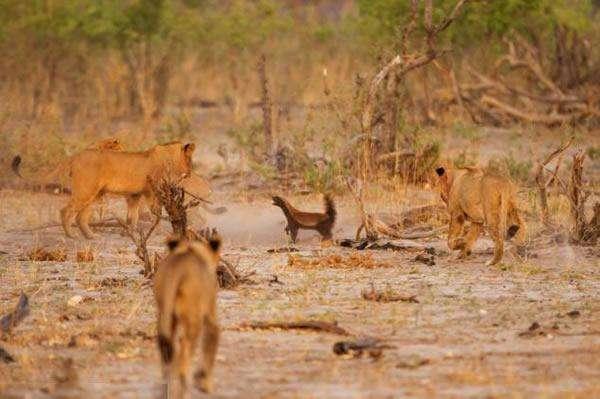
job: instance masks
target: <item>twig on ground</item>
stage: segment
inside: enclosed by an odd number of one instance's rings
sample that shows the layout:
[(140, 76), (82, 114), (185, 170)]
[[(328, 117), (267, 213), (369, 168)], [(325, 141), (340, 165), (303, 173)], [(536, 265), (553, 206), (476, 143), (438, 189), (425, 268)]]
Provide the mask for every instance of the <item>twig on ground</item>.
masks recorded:
[(344, 355), (350, 355), (354, 358), (361, 357), (366, 350), (368, 355), (375, 360), (380, 358), (384, 349), (392, 349), (396, 347), (382, 343), (380, 339), (374, 338), (364, 338), (354, 341), (338, 341), (333, 346), (333, 353), (339, 356)]
[(319, 332), (323, 332), (346, 336), (351, 335), (348, 331), (343, 328), (338, 326), (336, 322), (332, 323), (331, 322), (307, 320), (306, 321), (286, 322), (256, 322), (244, 323), (239, 326), (240, 329), (255, 329), (268, 330), (272, 329), (293, 330), (306, 330)]
[(420, 303), (415, 295), (403, 296), (389, 290), (385, 291), (375, 291), (374, 284), (371, 284), (370, 290), (362, 290), (362, 298), (369, 301), (382, 302), (397, 302)]

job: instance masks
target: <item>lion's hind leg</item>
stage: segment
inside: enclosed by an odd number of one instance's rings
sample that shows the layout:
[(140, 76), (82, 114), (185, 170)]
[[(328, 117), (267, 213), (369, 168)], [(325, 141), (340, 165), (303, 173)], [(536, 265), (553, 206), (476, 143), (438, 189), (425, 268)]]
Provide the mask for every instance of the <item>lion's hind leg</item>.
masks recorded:
[[(88, 227), (86, 218), (89, 218), (89, 208), (99, 194), (100, 190), (96, 188), (92, 188), (81, 191), (77, 191), (73, 190), (72, 196), (68, 204), (61, 211), (61, 217), (63, 229), (68, 237), (74, 238), (74, 234), (72, 228), (73, 220), (77, 217), (79, 225), (84, 235), (89, 238), (86, 233), (90, 233), (93, 237), (93, 233)], [(75, 183), (72, 187), (76, 187)], [(88, 231), (84, 230), (87, 228)]]
[(88, 239), (93, 239), (95, 236), (94, 232), (91, 229), (89, 225), (89, 221), (92, 211), (92, 202), (86, 206), (78, 213), (77, 218), (77, 222), (80, 229), (84, 236)]
[(495, 245), (493, 258), (486, 262), (486, 266), (497, 264), (502, 260), (504, 251), (504, 242), (507, 229), (506, 228), (506, 222), (507, 216), (506, 209), (506, 205), (502, 203), (501, 199), (501, 203), (497, 210), (492, 207), (485, 208), (487, 229)]
[(471, 222), (470, 226), (467, 229), (466, 234), (462, 237), (464, 244), (461, 253), (460, 257), (465, 258), (471, 255), (473, 246), (481, 232), (483, 227), (483, 225), (479, 223)]
[(72, 227), (73, 222), (77, 213), (75, 205), (71, 200), (65, 207), (61, 209), (60, 213), (61, 217), (61, 221), (63, 229), (67, 237), (71, 238), (75, 238), (75, 236)]

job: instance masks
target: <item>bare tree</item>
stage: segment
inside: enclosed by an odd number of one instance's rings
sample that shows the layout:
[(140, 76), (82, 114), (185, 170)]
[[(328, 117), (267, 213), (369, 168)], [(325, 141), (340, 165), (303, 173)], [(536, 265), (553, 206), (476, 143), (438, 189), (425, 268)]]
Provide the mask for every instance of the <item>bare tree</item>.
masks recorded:
[(261, 103), (263, 115), (263, 126), (266, 156), (270, 157), (273, 153), (273, 142), (272, 119), (272, 102), (269, 90), (269, 85), (266, 68), (266, 56), (262, 53), (258, 65), (258, 71), (261, 87), (261, 97), (262, 95)]
[(451, 12), (438, 24), (433, 24), (433, 7), (432, 0), (424, 0), (423, 19), (423, 24), (425, 31), (425, 42), (421, 51), (410, 52), (408, 44), (410, 36), (418, 25), (419, 0), (411, 0), (411, 13), (409, 21), (405, 26), (402, 32), (401, 52), (384, 65), (378, 73), (374, 76), (370, 82), (364, 103), (361, 120), (362, 131), (365, 137), (364, 156), (363, 160), (366, 174), (370, 163), (370, 157), (372, 149), (373, 112), (375, 100), (381, 83), (391, 73), (395, 74), (394, 79), (399, 83), (409, 71), (422, 67), (449, 51), (446, 49), (438, 49), (436, 43), (438, 35), (446, 29), (455, 20), (463, 6), (468, 0), (458, 0)]
[[(547, 189), (551, 182), (555, 180), (562, 162), (562, 158), (564, 151), (569, 148), (575, 137), (571, 137), (568, 141), (563, 144), (542, 160), (538, 161), (538, 164), (535, 170), (535, 181), (538, 187), (538, 195), (540, 202), (541, 219), (544, 225), (548, 226), (552, 225), (549, 215), (547, 193)], [(549, 179), (545, 179), (546, 166), (556, 158), (557, 156), (558, 158), (554, 171)]]

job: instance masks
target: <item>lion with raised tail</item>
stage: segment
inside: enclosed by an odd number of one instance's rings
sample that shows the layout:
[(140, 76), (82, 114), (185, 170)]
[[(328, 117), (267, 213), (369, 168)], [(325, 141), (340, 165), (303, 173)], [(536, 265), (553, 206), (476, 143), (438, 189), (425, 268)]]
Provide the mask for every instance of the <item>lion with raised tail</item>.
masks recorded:
[[(174, 142), (162, 145), (158, 145), (146, 151), (136, 152), (90, 149), (85, 150), (71, 157), (63, 169), (63, 173), (70, 178), (70, 186), (71, 196), (69, 202), (61, 211), (61, 219), (63, 228), (67, 236), (73, 238), (72, 224), (76, 220), (81, 231), (86, 238), (93, 238), (94, 234), (89, 227), (89, 220), (93, 203), (105, 194), (113, 194), (126, 197), (128, 206), (128, 222), (133, 225), (137, 224), (141, 199), (145, 198), (150, 206), (156, 208), (158, 205), (151, 186), (151, 182), (164, 177), (183, 179), (191, 175), (192, 169), (192, 156), (196, 145), (192, 143), (184, 144), (178, 142)], [(16, 157), (13, 163), (13, 169), (18, 169), (20, 162), (20, 157)]]

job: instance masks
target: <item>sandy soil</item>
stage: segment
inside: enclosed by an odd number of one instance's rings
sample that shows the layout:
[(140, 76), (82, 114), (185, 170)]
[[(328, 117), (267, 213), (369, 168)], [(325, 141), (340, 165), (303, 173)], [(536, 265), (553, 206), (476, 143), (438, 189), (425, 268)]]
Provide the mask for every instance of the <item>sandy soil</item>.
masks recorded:
[[(228, 203), (229, 213), (209, 217), (209, 224), (217, 227), (225, 238), (224, 256), (245, 273), (253, 272), (254, 283), (219, 292), (219, 311), (223, 334), (216, 367), (216, 397), (357, 398), (431, 397), (586, 397), (600, 397), (600, 268), (598, 248), (585, 248), (559, 244), (535, 249), (526, 260), (518, 259), (509, 251), (502, 266), (484, 267), (492, 243), (482, 238), (472, 259), (461, 261), (444, 250), (443, 236), (425, 242), (439, 250), (434, 267), (414, 261), (416, 252), (367, 251), (379, 267), (307, 268), (288, 266), (288, 253), (270, 254), (267, 249), (286, 245), (281, 212), (262, 195), (250, 202)], [(24, 229), (56, 220), (63, 197), (0, 190), (0, 250), (7, 253), (0, 256), (0, 313), (11, 310), (22, 290), (30, 296), (31, 314), (13, 332), (0, 339), (0, 345), (15, 357), (16, 363), (0, 364), (0, 398), (84, 397), (89, 398), (156, 398), (161, 396), (159, 360), (155, 342), (154, 305), (149, 281), (138, 273), (141, 267), (133, 254), (133, 246), (115, 230), (103, 229), (97, 241), (66, 240), (58, 227), (28, 232)], [(333, 320), (352, 334), (351, 338), (325, 333), (276, 330), (259, 331), (238, 328), (245, 321)], [(337, 356), (331, 351), (335, 341), (376, 336), (390, 346), (380, 358)], [(321, 248), (314, 233), (301, 233), (297, 256), (316, 258), (338, 253), (344, 258), (358, 251), (336, 247)], [(35, 262), (18, 260), (37, 245), (67, 248), (67, 262)], [(365, 301), (360, 293), (371, 286), (417, 297), (418, 303)], [(336, 238), (352, 237), (357, 221), (350, 204), (340, 204)], [(92, 263), (75, 263), (75, 251), (91, 247), (96, 257)], [(162, 238), (169, 230), (165, 222), (152, 241), (152, 250), (162, 250)], [(66, 304), (76, 294), (85, 299), (74, 307)], [(114, 200), (110, 209), (122, 213), (123, 202)], [(307, 207), (320, 208), (319, 198), (311, 198)], [(526, 332), (535, 321), (541, 328)], [(271, 283), (274, 274), (281, 283)]]

